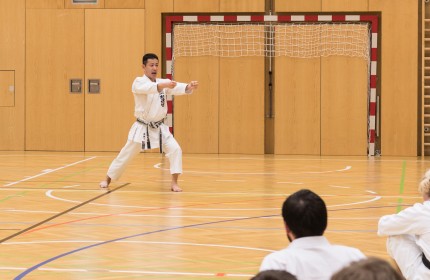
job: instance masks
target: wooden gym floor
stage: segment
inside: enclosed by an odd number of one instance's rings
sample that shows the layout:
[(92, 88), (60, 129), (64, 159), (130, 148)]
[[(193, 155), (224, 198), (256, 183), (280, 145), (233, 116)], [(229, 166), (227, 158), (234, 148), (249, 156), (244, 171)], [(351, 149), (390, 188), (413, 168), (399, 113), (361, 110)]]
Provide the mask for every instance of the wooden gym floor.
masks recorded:
[(301, 188), (309, 188), (321, 195), (328, 205), (329, 221), (326, 235), (331, 242), (358, 247), (367, 255), (389, 259), (385, 249), (385, 238), (376, 236), (377, 222), (380, 216), (396, 212), (422, 199), (417, 192), (417, 184), (430, 163), (422, 158), (285, 156), (225, 155), (183, 155), (184, 173), (180, 178), (180, 184), (184, 189), (183, 193), (169, 192), (170, 177), (167, 159), (155, 153), (141, 154), (129, 166), (120, 181), (112, 183), (110, 192), (99, 190), (98, 184), (117, 153), (0, 152), (0, 279), (248, 279), (257, 272), (262, 259), (267, 253), (283, 248), (288, 244), (283, 228), (280, 208), (286, 196)]

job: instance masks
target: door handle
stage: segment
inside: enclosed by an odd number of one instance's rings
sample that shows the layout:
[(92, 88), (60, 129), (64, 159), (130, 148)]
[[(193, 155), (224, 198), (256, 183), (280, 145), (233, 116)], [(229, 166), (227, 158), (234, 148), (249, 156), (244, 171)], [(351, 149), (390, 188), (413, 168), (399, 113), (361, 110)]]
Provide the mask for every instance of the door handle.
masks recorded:
[(80, 79), (70, 79), (70, 93), (75, 94), (77, 93), (78, 94), (82, 92), (82, 80)]
[(88, 93), (95, 94), (99, 94), (100, 92), (100, 79), (88, 79)]

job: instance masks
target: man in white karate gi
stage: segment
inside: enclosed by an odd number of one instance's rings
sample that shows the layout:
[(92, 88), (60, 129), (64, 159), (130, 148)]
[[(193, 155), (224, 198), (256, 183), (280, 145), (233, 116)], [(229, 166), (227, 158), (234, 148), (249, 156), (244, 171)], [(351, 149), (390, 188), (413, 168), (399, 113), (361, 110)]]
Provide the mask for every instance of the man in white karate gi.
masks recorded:
[(304, 189), (296, 192), (289, 196), (283, 204), (282, 210), (282, 214), (287, 237), (291, 243), (285, 248), (279, 251), (273, 252), (265, 257), (260, 267), (260, 271), (271, 270), (285, 270), (296, 276), (300, 280), (330, 280), (331, 276), (338, 271), (352, 262), (366, 258), (364, 254), (356, 248), (340, 245), (331, 244), (323, 235), (327, 225), (328, 217), (326, 205), (322, 198), (310, 190)]
[(419, 185), (418, 189), (423, 199), (423, 203), (416, 203), (412, 206), (405, 209), (396, 214), (387, 215), (380, 218), (378, 226), (378, 235), (383, 236), (388, 236), (387, 243), (387, 250), (390, 256), (395, 260), (403, 275), (408, 280), (425, 280), (430, 279), (430, 187), (430, 170), (428, 170)]
[(198, 86), (198, 81), (192, 81), (188, 84), (176, 82), (169, 79), (163, 79), (157, 78), (159, 63), (158, 55), (148, 53), (143, 56), (143, 67), (144, 75), (135, 79), (132, 85), (132, 90), (135, 102), (135, 113), (136, 121), (130, 129), (127, 142), (118, 155), (111, 164), (108, 170), (105, 180), (99, 183), (101, 188), (107, 189), (112, 180), (118, 180), (131, 160), (143, 150), (150, 149), (159, 148), (163, 150), (169, 159), (170, 165), (170, 172), (172, 176), (171, 185), (171, 190), (175, 192), (181, 192), (182, 190), (178, 184), (178, 178), (182, 171), (182, 151), (179, 145), (170, 132), (168, 126), (163, 123), (167, 115), (167, 95), (176, 95), (191, 94)]

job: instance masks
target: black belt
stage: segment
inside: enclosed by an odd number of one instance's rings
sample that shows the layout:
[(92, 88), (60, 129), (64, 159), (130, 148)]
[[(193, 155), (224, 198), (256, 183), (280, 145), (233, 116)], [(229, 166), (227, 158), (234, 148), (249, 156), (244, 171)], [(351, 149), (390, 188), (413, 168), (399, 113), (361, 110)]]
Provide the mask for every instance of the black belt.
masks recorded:
[[(145, 121), (138, 118), (137, 117), (136, 121), (142, 124), (147, 125), (146, 133), (147, 137), (146, 136), (147, 141), (146, 146), (147, 144), (148, 149), (151, 149), (151, 145), (150, 143), (148, 127), (154, 128), (158, 128), (159, 127), (164, 123), (164, 119), (156, 122), (145, 122)], [(160, 128), (159, 135), (159, 148), (161, 154), (163, 152), (162, 147), (162, 135), (161, 130)], [(144, 145), (144, 144), (142, 141), (142, 150)]]
[(136, 121), (142, 124), (150, 126), (152, 128), (158, 128), (162, 124), (164, 123), (164, 119), (160, 120), (161, 121), (151, 122), (147, 122), (138, 118), (137, 117)]
[(422, 261), (425, 266), (429, 269), (430, 269), (430, 262), (423, 253), (422, 256)]

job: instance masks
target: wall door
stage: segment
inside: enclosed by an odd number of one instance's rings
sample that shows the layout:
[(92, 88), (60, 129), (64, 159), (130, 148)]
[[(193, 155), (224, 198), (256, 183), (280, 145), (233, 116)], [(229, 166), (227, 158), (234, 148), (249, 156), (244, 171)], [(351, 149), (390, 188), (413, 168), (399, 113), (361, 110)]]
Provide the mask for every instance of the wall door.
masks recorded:
[(367, 61), (361, 58), (333, 56), (322, 58), (321, 67), (321, 155), (367, 155), (367, 140), (368, 118), (367, 114), (368, 94), (368, 82)]
[(36, 9), (28, 9), (26, 15), (26, 125), (25, 150), (76, 151), (84, 151), (84, 94), (71, 94), (69, 90), (69, 79), (84, 78), (84, 10)]
[[(144, 51), (144, 9), (90, 9), (85, 11), (85, 122), (85, 151), (119, 151), (126, 142), (129, 129), (134, 121), (134, 99), (131, 90), (132, 83), (135, 78), (143, 75), (142, 62)], [(100, 79), (100, 93), (89, 93), (88, 79)]]
[(181, 57), (175, 60), (175, 80), (187, 83), (192, 80), (199, 80), (199, 88), (190, 95), (180, 96), (174, 97), (174, 135), (184, 152), (191, 153), (219, 153), (219, 147), (219, 74), (219, 58), (208, 56), (206, 57)]
[(368, 99), (367, 74), (367, 62), (361, 58), (334, 56), (330, 57), (299, 59), (280, 57), (275, 60), (275, 154), (331, 155), (367, 155), (367, 105)]
[(320, 58), (301, 59), (299, 58), (277, 57), (275, 60), (275, 72), (274, 88), (275, 96), (274, 101), (275, 115), (274, 154), (288, 154), (319, 155), (321, 151), (320, 142), (320, 135), (321, 129), (320, 120), (321, 110), (320, 106), (321, 102), (320, 91), (320, 66), (321, 62)]
[[(136, 76), (142, 75), (141, 60), (144, 50), (143, 37), (144, 9), (122, 10), (96, 9), (92, 10), (74, 9), (28, 9), (27, 13), (26, 98), (26, 150), (77, 151), (118, 151), (126, 141), (128, 130), (132, 123), (134, 110), (131, 84)], [(82, 93), (70, 93), (70, 79), (82, 79)], [(89, 93), (88, 86), (89, 79), (100, 79), (100, 93)]]
[(222, 58), (212, 57), (182, 57), (175, 60), (175, 80), (186, 82), (193, 80), (199, 80), (199, 88), (194, 94), (187, 96), (179, 96), (174, 99), (174, 133), (184, 152), (191, 153), (264, 154), (264, 57), (256, 57)]

